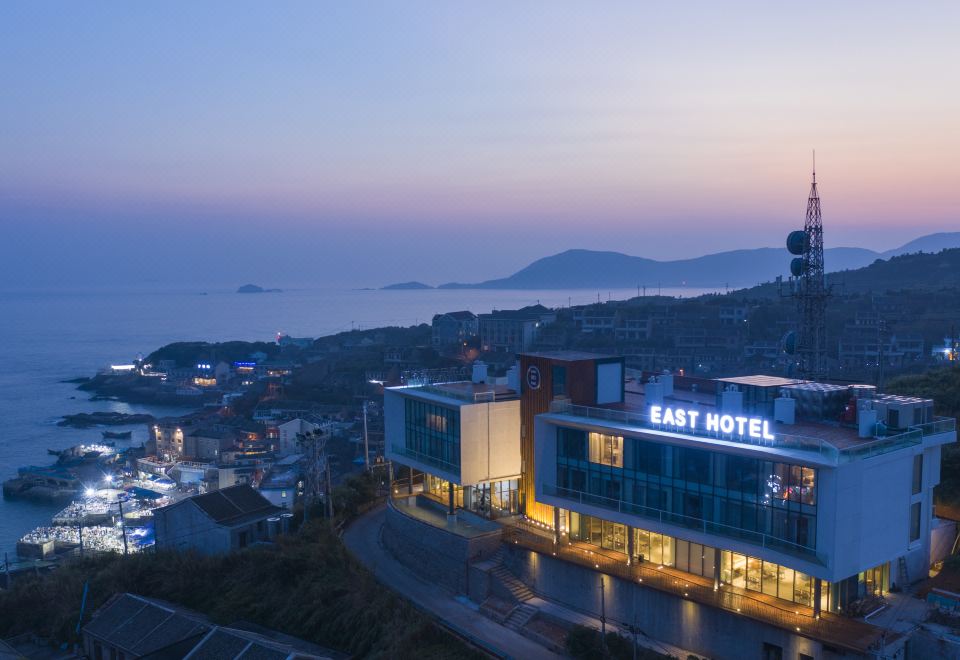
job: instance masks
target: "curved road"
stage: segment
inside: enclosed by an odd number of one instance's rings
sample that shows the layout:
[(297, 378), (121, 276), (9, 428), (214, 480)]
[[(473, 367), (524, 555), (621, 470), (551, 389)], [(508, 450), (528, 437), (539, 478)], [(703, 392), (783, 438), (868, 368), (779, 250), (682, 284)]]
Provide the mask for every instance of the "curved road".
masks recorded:
[(435, 618), (462, 634), (466, 633), (507, 657), (536, 660), (543, 659), (553, 660), (563, 657), (482, 615), (473, 604), (468, 605), (465, 598), (456, 596), (438, 585), (423, 580), (404, 567), (380, 544), (379, 537), (385, 518), (385, 506), (381, 505), (356, 519), (345, 531), (342, 539), (349, 551), (375, 575), (378, 580)]

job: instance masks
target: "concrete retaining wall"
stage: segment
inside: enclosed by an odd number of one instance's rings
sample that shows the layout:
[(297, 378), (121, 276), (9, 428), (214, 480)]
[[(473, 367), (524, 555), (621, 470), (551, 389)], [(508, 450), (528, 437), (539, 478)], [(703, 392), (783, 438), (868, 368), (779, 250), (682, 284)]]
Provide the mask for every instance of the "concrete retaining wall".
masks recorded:
[(442, 584), (460, 593), (466, 593), (475, 598), (474, 594), (468, 591), (468, 580), (479, 588), (485, 578), (469, 575), (478, 571), (470, 571), (469, 563), (493, 555), (501, 544), (501, 531), (468, 538), (461, 536), (406, 515), (388, 502), (382, 539), (385, 546), (400, 562), (425, 579)]
[[(764, 658), (764, 643), (781, 647), (783, 660), (799, 658), (801, 653), (819, 660), (832, 660), (842, 655), (818, 642), (738, 615), (634, 584), (611, 576), (603, 576), (607, 620), (619, 624), (636, 624), (649, 637), (716, 659), (747, 660)], [(510, 545), (505, 554), (504, 564), (534, 591), (546, 598), (599, 618), (601, 610), (600, 573), (551, 557)]]

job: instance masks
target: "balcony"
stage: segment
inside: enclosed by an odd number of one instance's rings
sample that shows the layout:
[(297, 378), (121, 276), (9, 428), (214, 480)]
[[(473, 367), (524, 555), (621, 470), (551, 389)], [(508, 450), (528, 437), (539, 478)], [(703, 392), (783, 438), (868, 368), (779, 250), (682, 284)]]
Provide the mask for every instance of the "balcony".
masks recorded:
[(505, 541), (512, 546), (526, 549), (649, 588), (700, 604), (716, 608), (797, 634), (805, 636), (857, 654), (866, 654), (872, 650), (877, 650), (884, 641), (889, 645), (899, 637), (898, 633), (887, 632), (885, 638), (883, 630), (868, 623), (823, 611), (817, 619), (812, 608), (726, 585), (714, 590), (712, 580), (669, 568), (643, 563), (627, 564), (625, 554), (580, 544), (555, 544), (553, 540), (521, 526), (511, 526), (505, 530)]
[(814, 548), (801, 545), (759, 532), (735, 527), (623, 501), (564, 488), (543, 484), (542, 488), (545, 495), (561, 498), (571, 502), (595, 506), (619, 513), (639, 517), (657, 522), (686, 528), (707, 534), (742, 540), (763, 548), (787, 553), (803, 559), (816, 561), (826, 566), (825, 557), (820, 556)]

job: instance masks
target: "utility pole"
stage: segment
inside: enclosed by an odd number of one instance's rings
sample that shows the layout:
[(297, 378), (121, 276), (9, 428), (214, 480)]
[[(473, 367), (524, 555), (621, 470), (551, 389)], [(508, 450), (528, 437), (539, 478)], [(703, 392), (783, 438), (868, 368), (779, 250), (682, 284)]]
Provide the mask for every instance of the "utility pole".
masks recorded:
[(369, 472), (370, 469), (369, 456), (368, 427), (367, 402), (368, 401), (364, 400), (362, 410), (363, 408), (363, 419), (364, 441), (364, 465), (365, 471)]
[(304, 522), (308, 521), (310, 505), (319, 497), (321, 481), (321, 458), (327, 464), (325, 451), (326, 437), (318, 428), (308, 433), (298, 434), (298, 444), (302, 447), (308, 458), (308, 465), (306, 471), (306, 483), (304, 491)]
[(82, 516), (78, 520), (79, 544), (80, 555), (82, 559), (84, 556), (83, 531), (83, 521)]
[(332, 520), (334, 516), (334, 508), (332, 496), (332, 484), (330, 466), (329, 460), (325, 460), (326, 486), (326, 497), (327, 501), (328, 517)]
[(5, 552), (4, 555), (5, 582), (5, 588), (9, 590), (10, 586), (10, 570), (9, 566), (8, 553)]
[(125, 524), (123, 515), (122, 502), (122, 495), (118, 493), (118, 502), (120, 518), (121, 529), (123, 541), (124, 551), (124, 555), (127, 555), (128, 553), (127, 539), (125, 531)]

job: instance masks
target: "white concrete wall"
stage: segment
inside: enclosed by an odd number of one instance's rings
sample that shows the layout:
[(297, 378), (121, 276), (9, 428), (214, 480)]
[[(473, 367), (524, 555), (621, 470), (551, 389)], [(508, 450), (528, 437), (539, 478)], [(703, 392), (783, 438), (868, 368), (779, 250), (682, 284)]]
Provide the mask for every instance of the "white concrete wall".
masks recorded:
[(318, 425), (298, 418), (287, 422), (278, 426), (277, 455), (283, 457), (291, 454), (298, 453), (299, 449), (297, 445), (297, 435), (301, 433), (310, 433), (321, 427)]
[(461, 407), (461, 485), (468, 485), (519, 477), (521, 470), (520, 435), (520, 400), (509, 400), (496, 402), (465, 405)]
[[(891, 560), (895, 571), (897, 558), (906, 554), (908, 546), (913, 451), (907, 449), (844, 464), (833, 470), (819, 470), (820, 487), (818, 494), (818, 550), (827, 555), (832, 581), (841, 579)], [(820, 511), (825, 513), (820, 521)]]
[(621, 402), (623, 399), (623, 382), (624, 378), (623, 369), (623, 363), (617, 362), (612, 363), (601, 363), (596, 366), (597, 371), (596, 375), (597, 383), (597, 404), (603, 404)]

